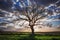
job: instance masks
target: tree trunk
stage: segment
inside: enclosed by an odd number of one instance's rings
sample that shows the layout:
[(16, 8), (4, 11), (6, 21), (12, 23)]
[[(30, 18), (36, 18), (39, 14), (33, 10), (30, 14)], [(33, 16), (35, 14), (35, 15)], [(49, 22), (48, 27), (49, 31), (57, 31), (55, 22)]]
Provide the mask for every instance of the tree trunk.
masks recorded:
[(33, 26), (30, 26), (31, 30), (31, 34), (34, 35), (34, 30)]
[(31, 40), (35, 40), (34, 30), (33, 26), (30, 26), (31, 32), (30, 38)]

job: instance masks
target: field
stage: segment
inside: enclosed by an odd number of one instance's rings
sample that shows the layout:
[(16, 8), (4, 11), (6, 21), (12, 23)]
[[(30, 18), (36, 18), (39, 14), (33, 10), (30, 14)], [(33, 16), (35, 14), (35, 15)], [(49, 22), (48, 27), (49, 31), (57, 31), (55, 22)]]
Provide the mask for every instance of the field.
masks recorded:
[(51, 34), (44, 34), (46, 33), (42, 34), (36, 34), (36, 32), (34, 36), (29, 35), (31, 34), (29, 33), (19, 33), (21, 34), (17, 33), (19, 34), (15, 33), (11, 34), (12, 33), (8, 34), (0, 34), (0, 40), (60, 40), (60, 35), (56, 35), (55, 33), (55, 35)]
[(40, 35), (36, 35), (33, 37), (29, 35), (0, 35), (0, 40), (60, 40), (60, 36), (52, 36), (42, 35), (44, 36)]

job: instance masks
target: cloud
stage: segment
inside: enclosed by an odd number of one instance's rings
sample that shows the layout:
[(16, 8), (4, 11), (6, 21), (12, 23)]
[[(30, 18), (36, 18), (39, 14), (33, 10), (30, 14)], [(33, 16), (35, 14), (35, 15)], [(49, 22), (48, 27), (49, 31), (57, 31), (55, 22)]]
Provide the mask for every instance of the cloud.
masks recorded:
[(0, 9), (8, 10), (8, 7), (9, 9), (12, 5), (12, 1), (10, 0), (9, 1), (7, 0), (8, 1), (2, 0), (4, 1), (0, 0)]

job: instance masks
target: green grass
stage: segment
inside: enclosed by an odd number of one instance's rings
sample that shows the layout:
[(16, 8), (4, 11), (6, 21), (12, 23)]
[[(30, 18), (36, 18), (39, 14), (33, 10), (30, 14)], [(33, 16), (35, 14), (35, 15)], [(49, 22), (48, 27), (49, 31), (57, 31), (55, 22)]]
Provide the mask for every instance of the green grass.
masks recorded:
[(48, 35), (36, 35), (32, 36), (28, 34), (22, 34), (18, 35), (17, 34), (13, 35), (0, 35), (0, 40), (60, 40), (60, 36), (56, 36)]
[(1, 32), (0, 35), (0, 40), (60, 40), (60, 33), (40, 33), (42, 34), (38, 33), (34, 33), (36, 34), (33, 36), (29, 35), (32, 33), (26, 33), (28, 32), (24, 33), (26, 32), (22, 33), (24, 32), (20, 33), (22, 32), (18, 33), (20, 32), (16, 33), (18, 32)]

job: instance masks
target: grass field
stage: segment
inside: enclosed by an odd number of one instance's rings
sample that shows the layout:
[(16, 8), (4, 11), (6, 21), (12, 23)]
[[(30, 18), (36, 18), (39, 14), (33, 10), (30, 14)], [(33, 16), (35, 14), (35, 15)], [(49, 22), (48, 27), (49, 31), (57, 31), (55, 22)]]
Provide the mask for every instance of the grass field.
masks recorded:
[(60, 40), (60, 36), (58, 35), (42, 35), (36, 34), (33, 36), (32, 36), (29, 34), (19, 34), (21, 35), (13, 34), (15, 35), (9, 34), (11, 35), (0, 35), (0, 40)]
[(36, 35), (33, 37), (29, 35), (0, 35), (0, 40), (60, 40), (60, 36), (54, 36), (42, 35)]

